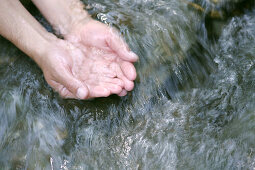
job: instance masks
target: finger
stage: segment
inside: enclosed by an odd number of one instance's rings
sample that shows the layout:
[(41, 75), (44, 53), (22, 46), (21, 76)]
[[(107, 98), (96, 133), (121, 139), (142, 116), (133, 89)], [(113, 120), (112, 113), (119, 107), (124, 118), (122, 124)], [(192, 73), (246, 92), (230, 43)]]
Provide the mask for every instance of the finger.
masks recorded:
[(90, 95), (89, 93), (90, 97), (94, 98), (95, 97), (107, 97), (111, 94), (110, 90), (109, 90), (106, 88), (101, 86), (97, 86), (95, 87), (91, 87), (90, 90)]
[(98, 80), (101, 82), (106, 83), (111, 83), (119, 86), (123, 88), (124, 87), (124, 83), (121, 79), (117, 78), (102, 77), (100, 78), (99, 76)]
[(124, 74), (128, 79), (132, 81), (136, 79), (136, 70), (133, 64), (129, 62), (125, 61), (123, 61), (123, 60), (119, 62), (121, 67), (121, 69)]
[(108, 89), (111, 93), (112, 94), (118, 94), (122, 91), (122, 87), (119, 86), (115, 84), (109, 83), (104, 83), (101, 85)]
[(111, 65), (112, 69), (114, 69), (116, 71), (117, 77), (123, 81), (124, 83), (124, 87), (127, 91), (131, 91), (134, 87), (134, 85), (133, 81), (128, 80), (123, 73), (119, 65), (115, 63), (112, 63)]
[(125, 96), (127, 93), (128, 92), (124, 89), (117, 95), (121, 96)]
[(132, 62), (136, 62), (138, 60), (138, 56), (133, 52), (129, 50), (128, 46), (120, 36), (115, 31), (111, 31), (109, 34), (109, 36), (106, 40), (108, 45), (113, 51), (117, 53), (118, 56), (124, 60)]
[(56, 91), (58, 92), (61, 97), (66, 99), (69, 98), (77, 99), (77, 96), (74, 95), (62, 85), (58, 83), (53, 80), (49, 81), (47, 81), (50, 86)]
[(55, 77), (59, 82), (61, 84), (69, 91), (79, 99), (87, 99), (89, 92), (87, 86), (83, 84), (80, 80), (76, 79), (69, 71), (65, 70), (64, 72), (61, 72), (62, 74)]
[(69, 91), (69, 90), (64, 87), (59, 91), (59, 93), (62, 98), (69, 99), (78, 99), (77, 96), (76, 96)]

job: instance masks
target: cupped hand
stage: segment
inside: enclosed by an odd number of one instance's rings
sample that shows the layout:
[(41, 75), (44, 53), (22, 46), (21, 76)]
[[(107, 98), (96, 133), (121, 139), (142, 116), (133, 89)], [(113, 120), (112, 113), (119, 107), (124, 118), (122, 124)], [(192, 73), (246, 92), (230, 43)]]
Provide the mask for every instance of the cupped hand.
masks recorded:
[[(124, 88), (128, 91), (133, 89), (134, 85), (132, 81), (135, 77), (135, 73), (128, 75), (123, 75), (122, 70), (120, 69), (132, 67), (130, 63), (117, 57), (115, 54), (100, 49), (95, 47), (83, 46), (82, 50), (78, 48), (71, 43), (67, 41), (63, 40), (58, 40), (52, 43), (53, 44), (48, 50), (40, 64), (46, 80), (51, 87), (59, 93), (62, 97), (67, 98), (87, 99), (91, 98), (100, 97), (106, 97), (112, 94), (121, 94)], [(125, 78), (128, 77), (129, 79)]]
[(106, 63), (95, 66), (99, 69), (103, 69), (103, 65), (109, 62), (114, 63), (112, 67), (116, 74), (116, 78), (121, 79), (124, 83), (124, 89), (118, 94), (123, 97), (129, 91), (133, 89), (134, 85), (133, 81), (135, 80), (136, 76), (136, 71), (133, 62), (137, 61), (138, 57), (136, 54), (129, 50), (128, 46), (123, 40), (115, 29), (92, 19), (88, 19), (82, 23), (77, 24), (73, 26), (71, 32), (65, 36), (66, 41), (67, 40), (82, 50), (85, 54), (92, 51), (92, 59), (98, 64), (97, 60), (100, 58), (100, 62), (101, 61), (107, 62)]

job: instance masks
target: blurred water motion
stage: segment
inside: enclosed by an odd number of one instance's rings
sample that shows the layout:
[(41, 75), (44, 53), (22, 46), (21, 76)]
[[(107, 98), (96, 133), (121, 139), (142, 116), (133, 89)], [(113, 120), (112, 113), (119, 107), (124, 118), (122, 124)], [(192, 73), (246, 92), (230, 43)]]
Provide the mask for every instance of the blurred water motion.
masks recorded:
[[(253, 1), (206, 0), (202, 1), (171, 0), (165, 1), (133, 0), (84, 0), (87, 9), (94, 18), (118, 28), (128, 43), (131, 49), (139, 55), (140, 59), (136, 65), (138, 76), (134, 90), (125, 97), (112, 96), (108, 98), (102, 98), (89, 101), (63, 100), (44, 81), (42, 73), (35, 63), (3, 38), (0, 39), (0, 99), (1, 103), (0, 112), (0, 169), (155, 169), (255, 169), (255, 133), (255, 113), (254, 109), (255, 95), (255, 10)], [(34, 8), (30, 6), (30, 11), (47, 29), (52, 30), (48, 24)]]

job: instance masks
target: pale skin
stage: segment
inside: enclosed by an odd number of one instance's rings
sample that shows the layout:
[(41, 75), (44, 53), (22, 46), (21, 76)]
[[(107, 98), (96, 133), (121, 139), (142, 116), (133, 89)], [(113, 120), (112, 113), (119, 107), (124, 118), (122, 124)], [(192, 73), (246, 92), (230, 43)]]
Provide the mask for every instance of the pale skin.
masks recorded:
[(78, 0), (32, 0), (33, 2), (57, 32), (63, 36), (64, 40), (58, 38), (54, 35), (46, 31), (30, 14), (22, 5), (18, 0), (0, 0), (0, 34), (9, 40), (35, 61), (42, 70), (47, 83), (64, 98), (87, 99), (98, 97), (106, 97), (112, 94), (117, 94), (122, 97), (134, 88), (134, 81), (136, 77), (136, 71), (133, 63), (137, 61), (138, 57), (134, 53), (130, 51), (127, 45), (119, 35), (117, 31), (106, 25), (92, 19), (83, 8), (83, 4)]

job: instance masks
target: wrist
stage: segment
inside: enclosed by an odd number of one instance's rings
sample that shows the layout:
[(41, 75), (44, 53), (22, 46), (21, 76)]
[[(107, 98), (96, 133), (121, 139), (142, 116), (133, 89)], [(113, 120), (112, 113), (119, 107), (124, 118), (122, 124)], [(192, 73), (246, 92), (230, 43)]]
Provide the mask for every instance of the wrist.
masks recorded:
[(94, 19), (92, 19), (89, 15), (88, 17), (80, 20), (74, 20), (70, 26), (68, 32), (65, 33), (67, 34), (63, 34), (61, 35), (65, 38), (64, 39), (69, 41), (70, 42), (74, 43), (78, 43), (80, 42), (82, 38), (80, 33), (85, 30), (84, 29), (88, 24), (94, 21)]
[(84, 25), (90, 21), (93, 20), (90, 16), (86, 11), (82, 11), (83, 14), (82, 15), (76, 14), (78, 15), (74, 14), (69, 18), (71, 18), (69, 24), (68, 22), (68, 27), (60, 34), (63, 35), (64, 38), (69, 35), (74, 34), (72, 33), (78, 31), (81, 26), (82, 28), (82, 25)]
[(79, 23), (84, 21), (90, 19), (90, 17), (86, 10), (84, 8), (84, 4), (79, 0), (42, 0), (44, 1), (38, 0), (32, 0), (33, 2), (44, 16), (50, 23), (53, 27), (57, 34), (64, 36), (68, 34), (72, 31), (73, 26), (78, 24)]
[(54, 22), (56, 23), (52, 24), (54, 29), (57, 32), (55, 33), (64, 37), (72, 32), (75, 27), (76, 29), (76, 26), (87, 22), (92, 19), (86, 11), (83, 11), (85, 10), (79, 12), (75, 10), (76, 11), (70, 11), (65, 14), (67, 16), (62, 18), (62, 21), (58, 22)]
[(26, 49), (31, 52), (28, 54), (32, 60), (33, 59), (36, 62), (38, 66), (42, 69), (44, 64), (47, 59), (47, 54), (49, 49), (50, 50), (58, 40), (58, 38), (54, 35), (51, 33), (47, 33), (49, 32), (45, 33), (43, 37), (42, 36), (40, 41), (33, 41), (35, 42), (33, 46), (30, 46), (30, 49)]

